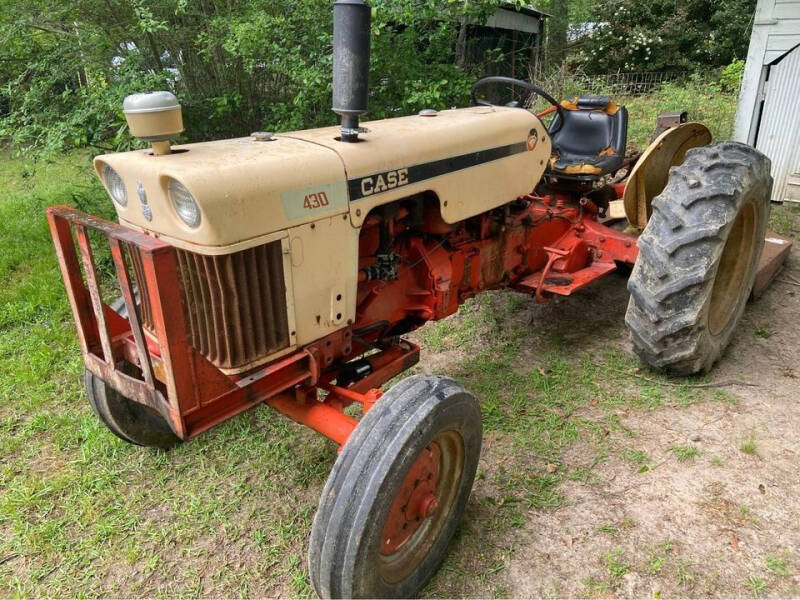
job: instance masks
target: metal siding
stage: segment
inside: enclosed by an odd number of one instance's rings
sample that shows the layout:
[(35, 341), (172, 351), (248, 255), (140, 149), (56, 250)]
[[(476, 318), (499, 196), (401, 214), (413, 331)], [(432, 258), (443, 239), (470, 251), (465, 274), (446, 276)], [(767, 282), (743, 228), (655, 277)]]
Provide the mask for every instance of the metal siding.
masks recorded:
[(747, 61), (741, 87), (734, 129), (734, 139), (748, 143), (753, 143), (757, 125), (756, 121), (760, 112), (759, 105), (762, 99), (762, 67), (772, 62), (791, 49), (800, 39), (800, 0), (758, 0), (753, 18), (753, 25), (747, 57)]
[(756, 147), (767, 155), (772, 161), (772, 173), (774, 180), (772, 197), (773, 201), (783, 201), (786, 196), (786, 186), (788, 176), (800, 170), (800, 145), (797, 141), (800, 137), (800, 104), (797, 100), (800, 96), (800, 48), (796, 48), (779, 63), (771, 68)]
[(777, 0), (774, 5), (771, 17), (775, 19), (800, 19), (800, 1), (796, 0)]
[(490, 16), (486, 23), (487, 27), (503, 29), (531, 33), (539, 33), (539, 19), (529, 15), (500, 8), (494, 14)]
[(771, 34), (768, 36), (767, 47), (763, 62), (765, 64), (769, 64), (778, 59), (792, 49), (800, 44), (800, 21), (798, 25), (799, 32), (795, 33), (783, 33)]

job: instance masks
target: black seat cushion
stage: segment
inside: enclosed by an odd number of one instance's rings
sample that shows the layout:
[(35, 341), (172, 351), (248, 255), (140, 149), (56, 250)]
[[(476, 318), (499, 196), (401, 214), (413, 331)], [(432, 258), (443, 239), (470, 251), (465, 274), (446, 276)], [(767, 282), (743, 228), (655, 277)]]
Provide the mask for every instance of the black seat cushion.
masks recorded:
[[(556, 174), (583, 174), (599, 176), (620, 169), (624, 159), (627, 139), (628, 114), (626, 107), (616, 107), (607, 96), (580, 97), (574, 102), (564, 102), (563, 125), (552, 135), (553, 159), (550, 164), (550, 170)], [(556, 129), (561, 122), (561, 117), (557, 115), (550, 129)]]

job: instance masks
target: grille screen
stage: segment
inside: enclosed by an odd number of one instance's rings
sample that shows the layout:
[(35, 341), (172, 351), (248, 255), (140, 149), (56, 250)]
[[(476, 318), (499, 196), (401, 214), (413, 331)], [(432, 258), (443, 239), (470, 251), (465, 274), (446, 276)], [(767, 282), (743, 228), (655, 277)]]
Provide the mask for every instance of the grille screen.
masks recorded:
[[(280, 240), (228, 255), (209, 256), (176, 249), (182, 289), (187, 313), (187, 321), (192, 346), (220, 369), (234, 370), (247, 366), (289, 346), (289, 334), (282, 252)], [(154, 320), (140, 254), (135, 246), (125, 243), (140, 300), (141, 320), (144, 327), (154, 333)]]
[(190, 333), (193, 346), (220, 369), (235, 369), (257, 361), (289, 345), (289, 336), (282, 251), (280, 240), (231, 254), (216, 256), (201, 255), (178, 249), (177, 254), (182, 281)]

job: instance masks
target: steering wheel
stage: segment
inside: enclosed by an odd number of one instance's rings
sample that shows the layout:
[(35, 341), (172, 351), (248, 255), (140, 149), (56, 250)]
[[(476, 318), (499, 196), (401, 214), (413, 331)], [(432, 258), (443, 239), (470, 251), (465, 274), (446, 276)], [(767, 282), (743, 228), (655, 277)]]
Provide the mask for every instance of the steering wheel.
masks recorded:
[(497, 106), (486, 100), (478, 99), (476, 91), (487, 84), (496, 83), (504, 83), (521, 87), (547, 100), (552, 106), (538, 113), (537, 117), (541, 118), (553, 112), (557, 112), (558, 116), (551, 125), (557, 121), (557, 127), (548, 130), (551, 135), (555, 133), (563, 126), (564, 120), (564, 110), (560, 103), (548, 93), (533, 83), (523, 80), (502, 76), (487, 76), (476, 81), (471, 90), (471, 99), (474, 105), (491, 106)]

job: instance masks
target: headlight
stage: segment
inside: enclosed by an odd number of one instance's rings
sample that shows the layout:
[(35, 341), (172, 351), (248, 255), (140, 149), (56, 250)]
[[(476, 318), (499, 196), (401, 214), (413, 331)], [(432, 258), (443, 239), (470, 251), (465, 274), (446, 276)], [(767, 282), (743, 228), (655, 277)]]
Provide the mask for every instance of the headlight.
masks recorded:
[(127, 204), (127, 195), (125, 186), (121, 178), (115, 170), (108, 165), (104, 163), (102, 171), (104, 182), (109, 193), (113, 200), (117, 202), (121, 206), (125, 207)]
[(184, 223), (190, 227), (194, 228), (199, 226), (201, 219), (201, 214), (197, 203), (190, 193), (181, 183), (174, 179), (170, 179), (168, 189), (170, 199), (178, 215)]

